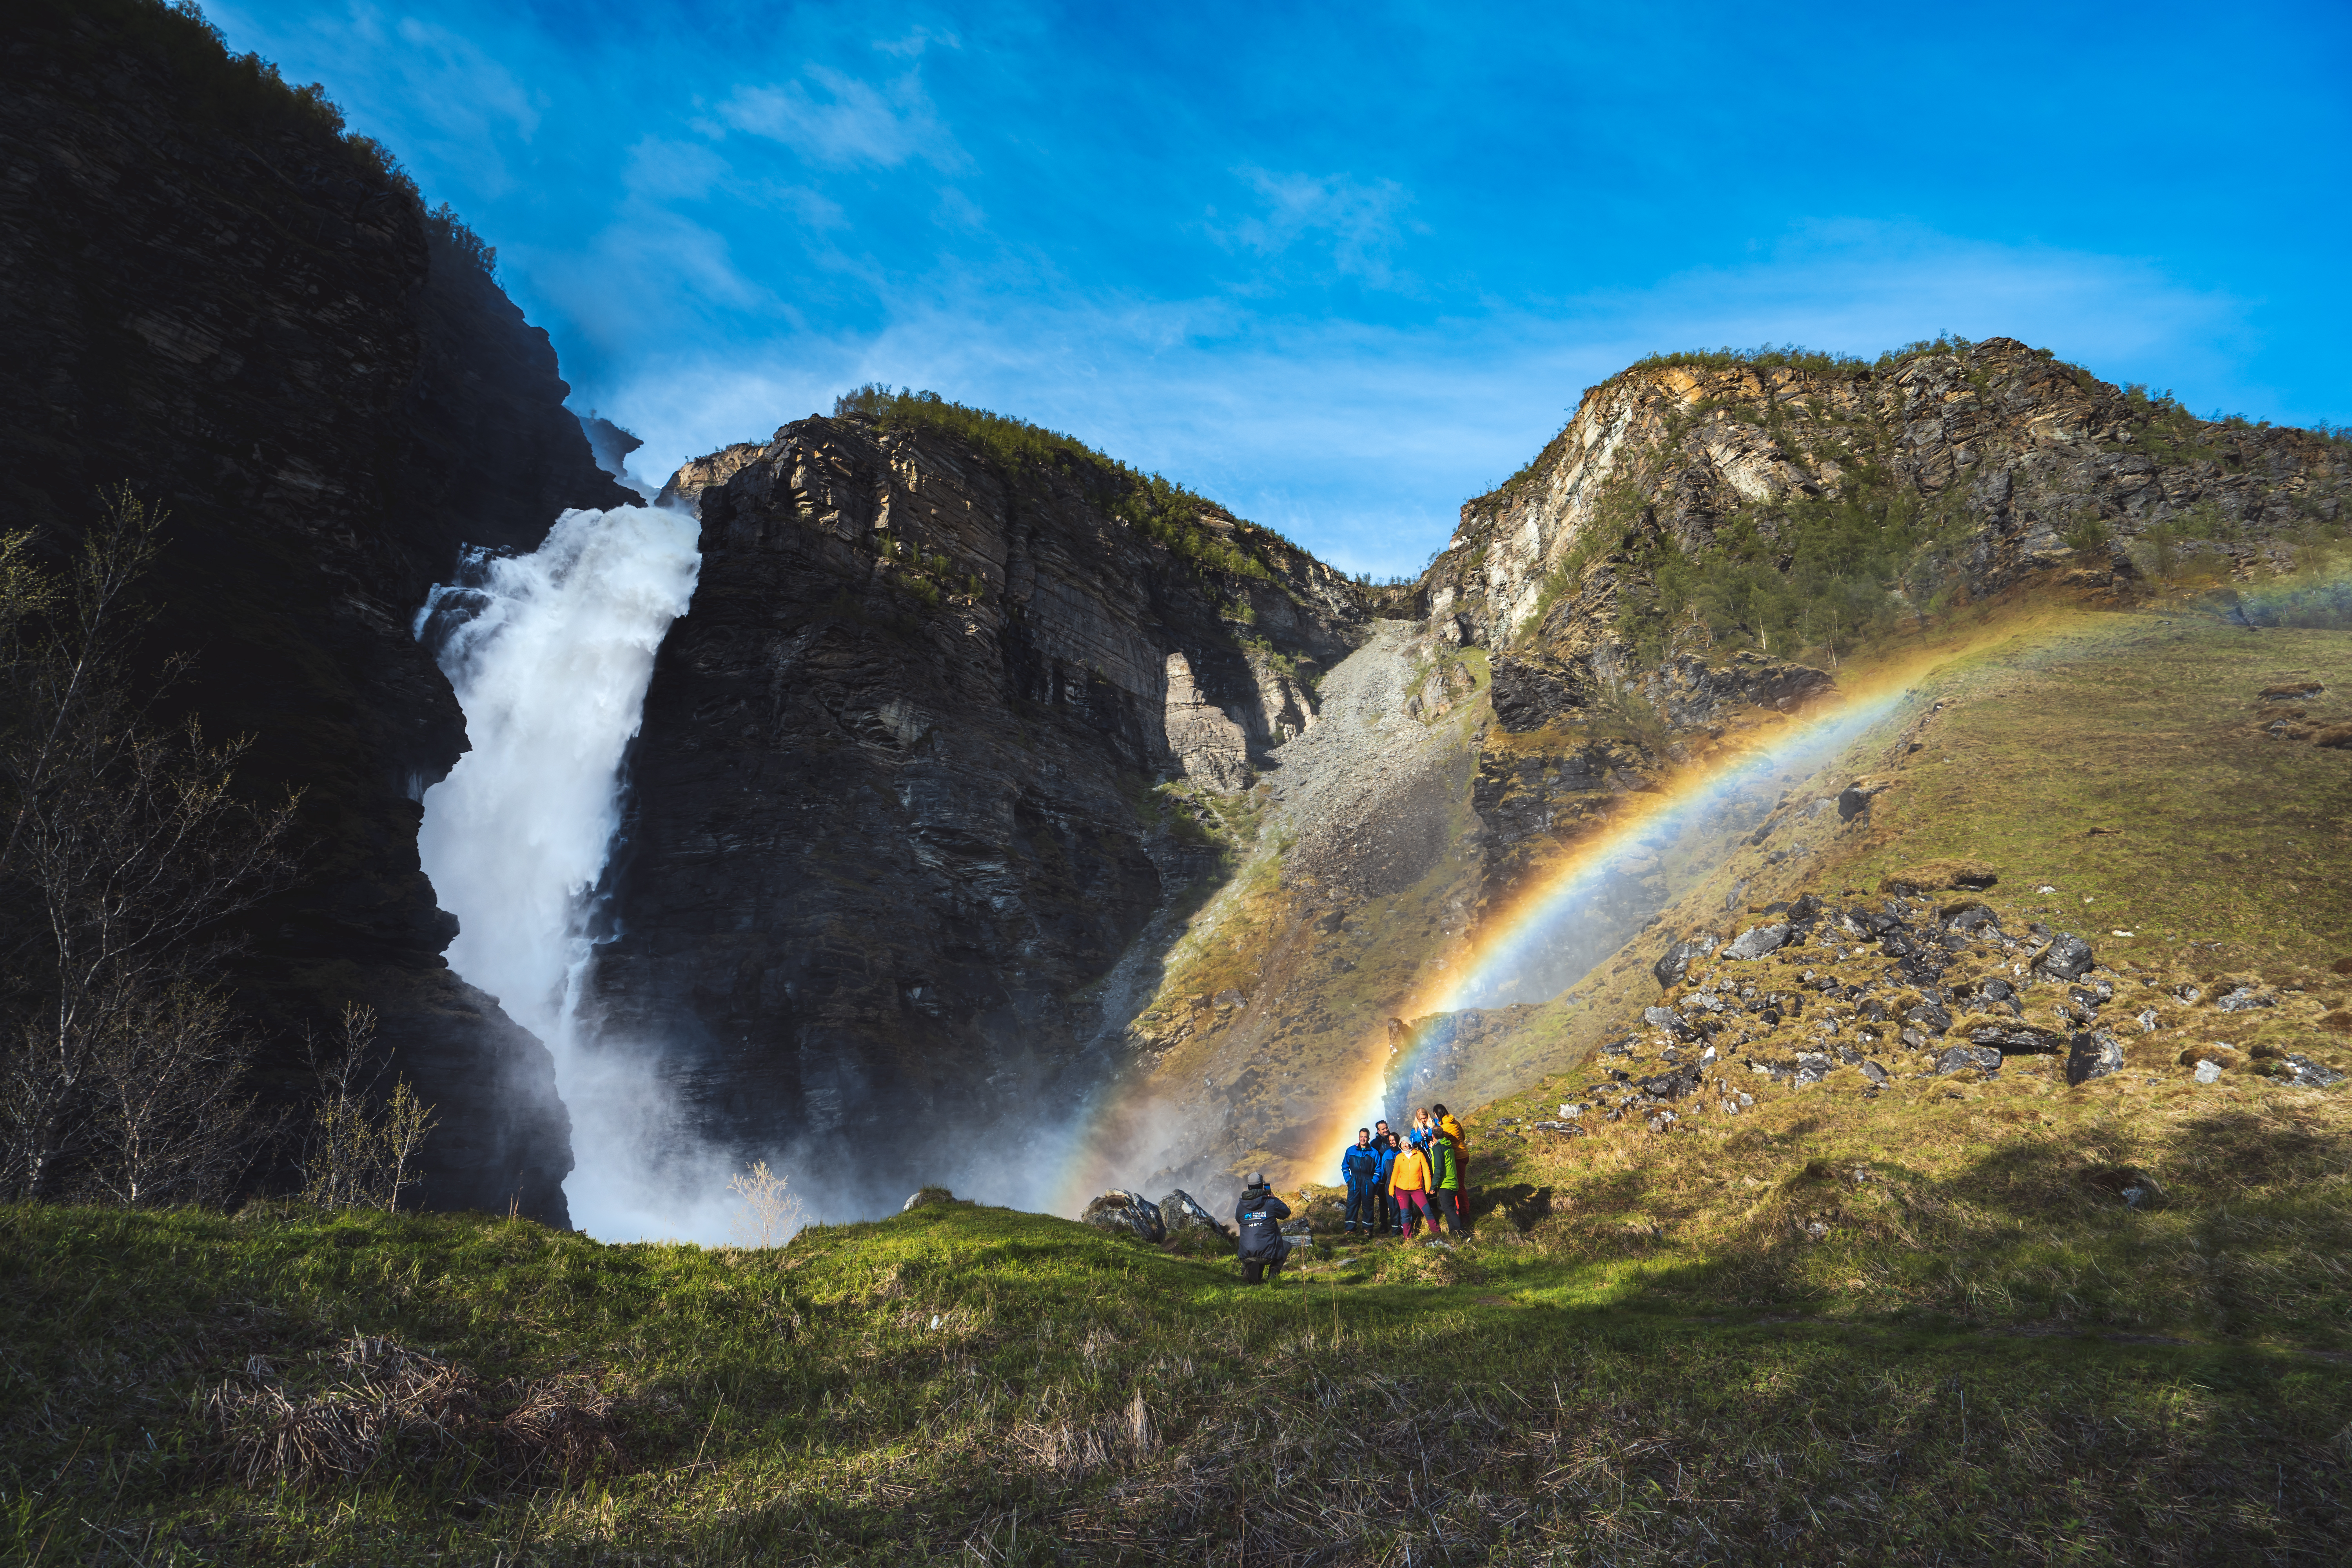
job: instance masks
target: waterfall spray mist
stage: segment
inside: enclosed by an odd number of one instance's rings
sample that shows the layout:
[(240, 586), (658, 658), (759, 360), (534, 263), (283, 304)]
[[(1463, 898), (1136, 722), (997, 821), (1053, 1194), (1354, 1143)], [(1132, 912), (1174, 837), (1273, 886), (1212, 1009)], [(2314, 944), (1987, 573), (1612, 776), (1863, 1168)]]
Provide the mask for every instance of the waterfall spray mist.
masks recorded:
[(619, 826), (625, 752), (638, 731), (656, 653), (671, 623), (688, 607), (700, 564), (696, 519), (677, 509), (630, 507), (562, 513), (540, 550), (525, 557), (468, 552), (454, 584), (436, 585), (416, 619), (415, 633), (433, 648), (466, 713), (470, 747), (446, 780), (425, 792), (418, 851), (439, 902), (461, 922), (446, 958), (464, 979), (498, 997), (509, 1016), (549, 1045), (573, 1131), (575, 1166), (565, 1191), (575, 1225), (604, 1238), (697, 1229), (657, 1194), (646, 1173), (665, 1161), (666, 1102), (645, 1054), (599, 1048), (581, 1029), (578, 1002), (593, 952), (592, 905)]

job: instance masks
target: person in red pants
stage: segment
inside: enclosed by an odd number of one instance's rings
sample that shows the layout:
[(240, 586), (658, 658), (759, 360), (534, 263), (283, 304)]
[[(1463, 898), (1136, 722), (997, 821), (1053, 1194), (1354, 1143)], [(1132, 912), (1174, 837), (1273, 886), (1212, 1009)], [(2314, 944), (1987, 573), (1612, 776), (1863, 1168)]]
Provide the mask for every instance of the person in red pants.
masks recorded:
[(1428, 1159), (1419, 1148), (1408, 1145), (1399, 1152), (1391, 1174), (1390, 1190), (1398, 1205), (1403, 1236), (1412, 1237), (1416, 1221), (1433, 1231), (1436, 1223), (1427, 1197), (1432, 1185), (1432, 1173)]

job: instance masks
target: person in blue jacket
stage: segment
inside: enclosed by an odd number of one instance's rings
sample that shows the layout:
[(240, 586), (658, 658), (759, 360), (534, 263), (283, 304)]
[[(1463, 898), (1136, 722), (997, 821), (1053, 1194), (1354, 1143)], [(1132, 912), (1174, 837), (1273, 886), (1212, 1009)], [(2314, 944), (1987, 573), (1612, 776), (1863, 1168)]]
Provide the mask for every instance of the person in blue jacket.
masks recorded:
[(1372, 1142), (1380, 1158), (1376, 1179), (1376, 1196), (1381, 1234), (1401, 1234), (1401, 1224), (1396, 1203), (1388, 1188), (1401, 1142), (1384, 1119), (1377, 1121)]
[(1349, 1234), (1358, 1232), (1360, 1221), (1364, 1234), (1373, 1234), (1380, 1217), (1377, 1194), (1381, 1161), (1379, 1152), (1371, 1147), (1370, 1128), (1360, 1128), (1354, 1143), (1344, 1152), (1341, 1163), (1342, 1180), (1348, 1194), (1343, 1229)]

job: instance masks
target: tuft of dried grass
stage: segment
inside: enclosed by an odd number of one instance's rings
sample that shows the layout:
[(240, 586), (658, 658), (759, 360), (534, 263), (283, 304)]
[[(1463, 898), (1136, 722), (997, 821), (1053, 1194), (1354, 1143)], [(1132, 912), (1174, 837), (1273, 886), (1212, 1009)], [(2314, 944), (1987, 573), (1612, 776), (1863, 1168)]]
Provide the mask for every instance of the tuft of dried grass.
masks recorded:
[(206, 1400), (206, 1416), (219, 1437), (226, 1474), (250, 1489), (284, 1485), (300, 1488), (365, 1474), (393, 1452), (429, 1468), (452, 1454), (474, 1457), (477, 1439), (488, 1439), (499, 1468), (518, 1481), (543, 1469), (566, 1477), (620, 1460), (612, 1399), (583, 1377), (551, 1378), (517, 1384), (512, 1409), (492, 1416), (478, 1381), (460, 1364), (375, 1336), (354, 1335), (325, 1356), (334, 1380), (308, 1394), (290, 1392), (263, 1356), (249, 1358), (242, 1380), (225, 1381)]

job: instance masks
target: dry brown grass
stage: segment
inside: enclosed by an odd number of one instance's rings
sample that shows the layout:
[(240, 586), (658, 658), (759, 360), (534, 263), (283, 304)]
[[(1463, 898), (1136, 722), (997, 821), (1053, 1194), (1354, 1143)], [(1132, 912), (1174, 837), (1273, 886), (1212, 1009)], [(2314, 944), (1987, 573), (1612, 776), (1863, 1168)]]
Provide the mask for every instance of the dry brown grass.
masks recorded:
[(320, 1359), (328, 1381), (308, 1391), (290, 1386), (266, 1357), (251, 1357), (242, 1378), (225, 1382), (209, 1394), (205, 1407), (226, 1475), (250, 1489), (283, 1485), (308, 1487), (361, 1476), (396, 1454), (404, 1468), (430, 1474), (447, 1458), (494, 1459), (501, 1472), (518, 1481), (543, 1472), (565, 1477), (619, 1461), (613, 1400), (587, 1379), (574, 1376), (537, 1380), (519, 1386), (509, 1409), (493, 1416), (480, 1384), (465, 1367), (380, 1337), (357, 1334)]

